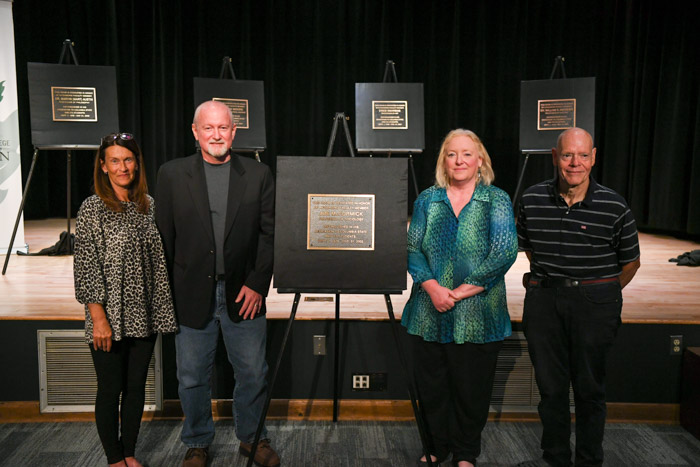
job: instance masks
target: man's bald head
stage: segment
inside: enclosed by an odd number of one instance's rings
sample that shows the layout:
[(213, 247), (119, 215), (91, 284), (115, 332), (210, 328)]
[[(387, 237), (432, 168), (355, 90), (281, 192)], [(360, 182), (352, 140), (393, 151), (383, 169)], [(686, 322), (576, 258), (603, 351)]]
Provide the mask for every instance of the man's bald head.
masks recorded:
[(591, 151), (593, 148), (593, 139), (589, 132), (581, 128), (575, 127), (570, 128), (560, 133), (557, 139), (557, 152), (561, 154), (563, 141), (568, 138), (587, 138)]
[(212, 100), (204, 102), (197, 107), (194, 113), (193, 121), (193, 125), (197, 125), (201, 114), (204, 112), (215, 109), (224, 110), (229, 114), (231, 127), (234, 124), (233, 117), (230, 108), (221, 102)]

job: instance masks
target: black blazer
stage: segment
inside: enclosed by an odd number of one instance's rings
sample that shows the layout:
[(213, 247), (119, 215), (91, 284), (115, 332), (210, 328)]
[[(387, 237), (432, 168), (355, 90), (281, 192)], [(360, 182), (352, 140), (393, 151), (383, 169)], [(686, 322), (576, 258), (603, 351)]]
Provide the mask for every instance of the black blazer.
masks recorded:
[[(162, 165), (159, 170), (155, 195), (155, 218), (162, 237), (172, 285), (175, 308), (179, 324), (201, 330), (210, 319), (215, 285), (215, 245), (202, 157), (198, 153), (188, 157), (172, 160)], [(238, 313), (242, 303), (233, 303), (243, 284), (264, 296), (268, 293), (273, 270), (274, 226), (274, 182), (269, 168), (265, 165), (232, 153), (224, 242), (224, 252), (227, 308), (232, 320), (240, 321)], [(264, 299), (259, 315), (266, 312)]]

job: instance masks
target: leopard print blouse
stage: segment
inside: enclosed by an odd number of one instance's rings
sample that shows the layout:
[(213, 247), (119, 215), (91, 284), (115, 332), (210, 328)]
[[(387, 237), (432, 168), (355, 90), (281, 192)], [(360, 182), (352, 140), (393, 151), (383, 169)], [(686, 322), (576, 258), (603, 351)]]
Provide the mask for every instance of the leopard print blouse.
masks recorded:
[(116, 212), (109, 209), (97, 195), (92, 195), (83, 202), (78, 212), (75, 237), (74, 280), (76, 300), (85, 305), (85, 336), (87, 344), (93, 341), (93, 324), (87, 307), (87, 303), (98, 303), (103, 305), (112, 330), (112, 339), (119, 342), (124, 337), (146, 337), (158, 332), (176, 332), (177, 328), (162, 243), (154, 219), (155, 200), (149, 196), (149, 212), (145, 215), (139, 212), (133, 202), (123, 203), (124, 212)]

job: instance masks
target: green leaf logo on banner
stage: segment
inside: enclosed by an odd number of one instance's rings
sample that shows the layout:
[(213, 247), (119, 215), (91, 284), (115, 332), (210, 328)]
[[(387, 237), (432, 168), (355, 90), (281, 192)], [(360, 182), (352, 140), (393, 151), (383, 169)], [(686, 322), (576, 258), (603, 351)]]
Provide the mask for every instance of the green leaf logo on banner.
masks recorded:
[(0, 82), (0, 102), (1, 102), (3, 98), (3, 94), (5, 87), (4, 85), (5, 81), (6, 80), (4, 80)]

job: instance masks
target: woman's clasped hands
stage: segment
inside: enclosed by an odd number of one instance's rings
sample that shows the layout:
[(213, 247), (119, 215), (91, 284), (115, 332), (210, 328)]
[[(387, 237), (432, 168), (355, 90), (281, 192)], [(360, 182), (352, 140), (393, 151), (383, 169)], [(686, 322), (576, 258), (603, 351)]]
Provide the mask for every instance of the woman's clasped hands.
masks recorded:
[(442, 313), (450, 310), (454, 307), (456, 303), (462, 300), (473, 296), (484, 291), (483, 287), (470, 284), (463, 284), (452, 290), (446, 287), (441, 286), (436, 280), (432, 279), (422, 283), (421, 285), (428, 294), (436, 310)]

